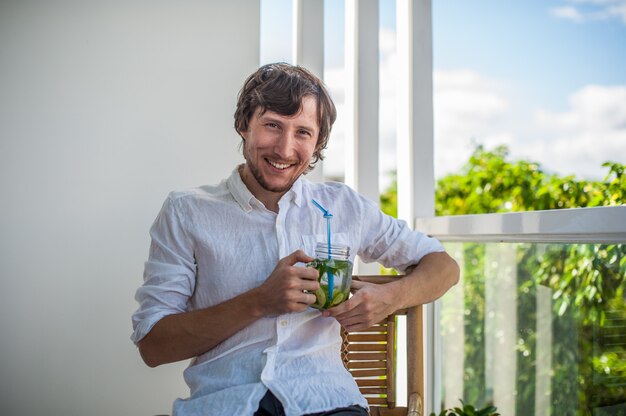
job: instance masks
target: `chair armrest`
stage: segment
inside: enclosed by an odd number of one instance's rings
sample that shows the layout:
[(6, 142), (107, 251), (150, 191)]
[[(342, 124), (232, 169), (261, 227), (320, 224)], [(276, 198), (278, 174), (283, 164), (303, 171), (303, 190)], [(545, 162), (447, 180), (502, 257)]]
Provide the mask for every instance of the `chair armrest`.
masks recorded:
[(408, 409), (407, 416), (423, 416), (423, 405), (421, 397), (418, 393), (414, 393), (409, 396)]
[(403, 275), (355, 275), (351, 277), (355, 280), (372, 283), (381, 284), (392, 282), (404, 277)]

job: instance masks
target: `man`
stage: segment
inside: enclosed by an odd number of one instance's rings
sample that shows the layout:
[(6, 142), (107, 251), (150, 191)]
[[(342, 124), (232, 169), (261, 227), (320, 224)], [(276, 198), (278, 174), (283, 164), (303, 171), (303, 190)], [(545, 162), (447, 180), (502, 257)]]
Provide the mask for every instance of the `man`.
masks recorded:
[[(316, 184), (301, 177), (321, 158), (337, 113), (323, 83), (304, 68), (283, 64), (271, 64), (262, 67), (248, 78), (239, 94), (234, 125), (242, 140), (244, 163), (218, 185), (170, 193), (151, 229), (152, 242), (142, 285), (135, 296), (141, 306), (133, 316), (133, 340), (138, 346), (143, 360), (151, 366), (193, 358), (184, 375), (192, 395), (187, 399), (174, 401), (173, 415), (367, 415), (367, 404), (350, 375), (341, 365), (339, 324), (350, 330), (365, 329), (398, 309), (433, 301), (445, 293), (458, 280), (458, 267), (437, 241), (408, 228), (406, 224), (381, 213), (377, 206), (341, 183)], [(350, 246), (352, 259), (356, 253), (366, 261), (376, 261), (408, 273), (403, 279), (381, 286), (354, 281), (351, 299), (322, 313), (310, 307), (316, 300), (312, 293), (319, 288), (317, 270), (303, 265), (311, 260), (316, 242), (325, 240), (326, 223), (312, 202), (314, 198), (333, 213), (333, 242)]]

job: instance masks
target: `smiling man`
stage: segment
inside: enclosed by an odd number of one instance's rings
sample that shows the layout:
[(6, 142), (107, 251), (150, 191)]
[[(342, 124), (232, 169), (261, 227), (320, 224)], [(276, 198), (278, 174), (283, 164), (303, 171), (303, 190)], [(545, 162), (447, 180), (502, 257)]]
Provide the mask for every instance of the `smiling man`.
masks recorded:
[(302, 100), (302, 107), (293, 115), (285, 116), (270, 110), (263, 110), (260, 106), (256, 109), (249, 122), (246, 131), (239, 131), (243, 139), (243, 152), (246, 162), (240, 170), (242, 180), (253, 194), (269, 209), (278, 212), (278, 200), (309, 167), (310, 162), (317, 147), (317, 138), (319, 134), (316, 99), (310, 96), (305, 96)]
[[(341, 361), (339, 324), (350, 330), (365, 329), (398, 309), (430, 302), (443, 295), (458, 279), (458, 267), (437, 241), (411, 229), (406, 224), (382, 213), (375, 204), (341, 183), (311, 183), (303, 177), (323, 156), (337, 111), (322, 81), (303, 68), (282, 63), (263, 66), (248, 78), (239, 94), (234, 127), (241, 136), (244, 161), (221, 184), (170, 193), (150, 231), (152, 240), (143, 283), (135, 295), (140, 306), (133, 316), (133, 340), (149, 367), (192, 358), (184, 376), (190, 388), (190, 397), (174, 401), (173, 415), (206, 415), (294, 415), (367, 415), (367, 403)], [(317, 299), (310, 293), (319, 290), (318, 271), (303, 264), (312, 260), (316, 242), (324, 240), (325, 226), (311, 200), (316, 199), (334, 213), (333, 236), (336, 242), (350, 247), (352, 261), (357, 253), (364, 261), (375, 261), (407, 273), (405, 277), (387, 285), (353, 282), (353, 296), (344, 303), (322, 312), (310, 307)]]

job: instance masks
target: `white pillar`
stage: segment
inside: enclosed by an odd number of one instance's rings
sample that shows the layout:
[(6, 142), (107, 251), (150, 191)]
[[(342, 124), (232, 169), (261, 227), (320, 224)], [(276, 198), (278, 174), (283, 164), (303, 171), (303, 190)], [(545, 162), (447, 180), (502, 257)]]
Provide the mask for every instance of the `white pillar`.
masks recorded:
[(487, 391), (492, 393), (494, 404), (502, 415), (514, 415), (516, 406), (515, 391), (517, 368), (516, 344), (517, 338), (517, 266), (515, 245), (505, 243), (501, 244), (492, 243), (486, 245), (485, 261), (485, 370)]
[(431, 0), (397, 0), (397, 43), (398, 59), (397, 118), (398, 184), (398, 216), (412, 225), (415, 217), (429, 217), (434, 215), (433, 113), (432, 46)]
[(553, 333), (552, 330), (552, 290), (544, 286), (537, 286), (536, 303), (536, 361), (535, 384), (535, 414), (549, 416), (551, 400), (552, 344)]
[[(412, 227), (416, 217), (430, 217), (434, 215), (433, 111), (432, 60), (432, 7), (431, 0), (397, 0), (396, 9), (398, 67), (397, 84), (397, 140), (398, 218), (403, 219)], [(437, 335), (437, 328), (435, 303), (425, 305), (424, 322), (424, 355), (425, 381), (424, 414), (430, 414), (434, 409), (434, 404), (438, 402), (439, 392), (434, 390), (436, 374), (440, 376), (440, 369), (435, 366), (435, 346)]]
[[(379, 88), (379, 60), (378, 23), (379, 7), (378, 0), (345, 0), (345, 65), (346, 87), (345, 115), (347, 120), (345, 138), (346, 160), (346, 183), (363, 195), (377, 203), (379, 199), (378, 167), (379, 137)], [(379, 264), (366, 264), (359, 262), (356, 266), (357, 273), (366, 274), (379, 274)]]
[[(324, 0), (293, 0), (293, 32), (292, 53), (294, 64), (305, 67), (321, 79), (323, 79), (324, 73)], [(319, 182), (323, 181), (323, 161), (318, 161), (314, 170), (307, 174), (306, 178), (310, 180)]]
[[(464, 243), (448, 243), (446, 247), (448, 252), (461, 266), (461, 274), (459, 282), (441, 299), (442, 309), (439, 324), (441, 331), (441, 347), (436, 349), (436, 353), (442, 360), (442, 376), (440, 382), (444, 385), (445, 397), (445, 408), (450, 408), (459, 405), (459, 399), (463, 398), (464, 382), (465, 337), (464, 328), (465, 321), (464, 278), (463, 274), (464, 254)], [(438, 413), (440, 400), (434, 402), (436, 407), (435, 411)]]

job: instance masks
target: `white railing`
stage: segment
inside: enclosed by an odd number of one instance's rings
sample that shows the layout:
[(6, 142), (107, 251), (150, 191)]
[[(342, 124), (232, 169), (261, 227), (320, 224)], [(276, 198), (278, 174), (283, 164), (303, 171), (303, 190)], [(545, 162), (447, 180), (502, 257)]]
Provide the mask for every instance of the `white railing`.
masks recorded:
[(428, 218), (416, 218), (415, 223), (416, 228), (443, 241), (476, 242), (534, 242), (543, 243), (550, 242), (573, 243), (626, 243), (626, 205), (601, 207), (519, 212), (512, 213), (447, 216)]

